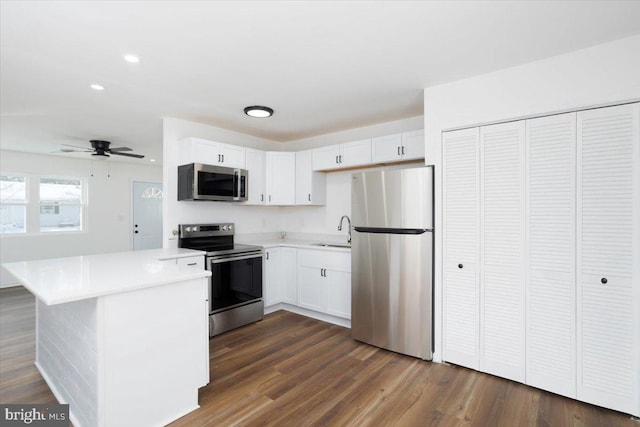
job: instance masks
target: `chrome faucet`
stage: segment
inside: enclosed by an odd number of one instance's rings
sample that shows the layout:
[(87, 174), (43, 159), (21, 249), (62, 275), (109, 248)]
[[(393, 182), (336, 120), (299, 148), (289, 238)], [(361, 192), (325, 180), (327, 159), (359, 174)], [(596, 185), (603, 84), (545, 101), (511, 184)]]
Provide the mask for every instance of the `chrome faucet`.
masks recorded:
[(343, 215), (340, 220), (339, 226), (338, 227), (338, 231), (341, 231), (342, 229), (343, 220), (346, 218), (348, 222), (348, 243), (351, 243), (351, 221), (348, 215)]

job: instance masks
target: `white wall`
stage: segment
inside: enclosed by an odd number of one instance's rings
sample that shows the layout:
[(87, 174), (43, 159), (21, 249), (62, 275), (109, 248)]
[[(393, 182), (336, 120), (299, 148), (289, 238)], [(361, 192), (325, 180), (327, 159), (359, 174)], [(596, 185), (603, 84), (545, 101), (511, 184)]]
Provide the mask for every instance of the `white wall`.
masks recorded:
[[(131, 234), (131, 181), (135, 180), (160, 182), (162, 178), (162, 169), (158, 166), (153, 166), (143, 163), (139, 164), (107, 161), (93, 161), (93, 176), (91, 178), (92, 160), (84, 159), (10, 151), (2, 150), (0, 154), (0, 170), (4, 172), (14, 172), (38, 175), (68, 176), (85, 178), (88, 185), (88, 210), (87, 223), (84, 231), (77, 233), (39, 233), (24, 235), (0, 235), (0, 263), (19, 261), (129, 250)], [(9, 274), (2, 270), (0, 280), (0, 286), (11, 284), (13, 280)], [(107, 177), (107, 162), (109, 162), (110, 177)]]
[(442, 202), (441, 149), (441, 132), (445, 130), (516, 119), (601, 105), (640, 99), (640, 35), (531, 63), (451, 83), (424, 89), (424, 122), (427, 162), (436, 165), (436, 279), (436, 310), (435, 314), (436, 346), (435, 360), (440, 361), (442, 344), (442, 303), (442, 232)]
[(238, 234), (247, 234), (284, 231), (319, 234), (340, 234), (337, 230), (338, 221), (343, 214), (350, 214), (350, 176), (353, 171), (327, 173), (327, 206), (282, 207), (270, 206), (250, 206), (221, 202), (177, 202), (177, 178), (178, 152), (177, 141), (186, 137), (199, 137), (220, 142), (264, 150), (281, 151), (298, 151), (361, 139), (421, 129), (424, 123), (421, 116), (369, 126), (282, 143), (273, 141), (215, 127), (173, 118), (165, 118), (163, 122), (163, 138), (164, 142), (163, 165), (164, 187), (166, 196), (163, 201), (164, 223), (164, 246), (173, 247), (178, 243), (172, 233), (180, 223), (235, 222)]

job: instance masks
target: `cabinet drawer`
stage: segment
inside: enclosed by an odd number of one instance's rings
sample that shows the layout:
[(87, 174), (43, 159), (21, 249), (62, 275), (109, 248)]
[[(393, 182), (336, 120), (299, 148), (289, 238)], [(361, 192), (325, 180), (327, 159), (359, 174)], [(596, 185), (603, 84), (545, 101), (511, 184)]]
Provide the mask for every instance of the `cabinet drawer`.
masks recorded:
[(202, 256), (193, 256), (195, 257), (178, 258), (177, 260), (177, 264), (181, 266), (191, 266), (195, 267), (199, 269), (204, 269), (204, 257)]

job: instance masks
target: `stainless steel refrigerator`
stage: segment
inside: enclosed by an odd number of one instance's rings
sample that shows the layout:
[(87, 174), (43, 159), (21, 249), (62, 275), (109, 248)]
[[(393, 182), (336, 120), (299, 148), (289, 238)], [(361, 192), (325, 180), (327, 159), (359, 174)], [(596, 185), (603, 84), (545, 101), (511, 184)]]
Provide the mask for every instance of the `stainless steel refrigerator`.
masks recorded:
[(354, 173), (352, 177), (352, 337), (357, 340), (400, 353), (428, 360), (432, 360), (433, 344), (433, 205), (433, 167), (423, 167), (359, 173)]

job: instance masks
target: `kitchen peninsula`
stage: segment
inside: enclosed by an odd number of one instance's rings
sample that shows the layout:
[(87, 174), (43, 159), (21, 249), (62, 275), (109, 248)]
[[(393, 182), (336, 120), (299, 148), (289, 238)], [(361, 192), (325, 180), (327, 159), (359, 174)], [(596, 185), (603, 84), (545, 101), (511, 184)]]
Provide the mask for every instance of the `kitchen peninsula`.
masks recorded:
[(36, 296), (36, 365), (58, 400), (70, 404), (70, 419), (77, 426), (164, 425), (198, 408), (198, 388), (209, 383), (207, 279), (210, 273), (202, 268), (203, 252), (184, 249), (156, 249), (144, 251), (114, 253), (2, 264), (26, 288)]

